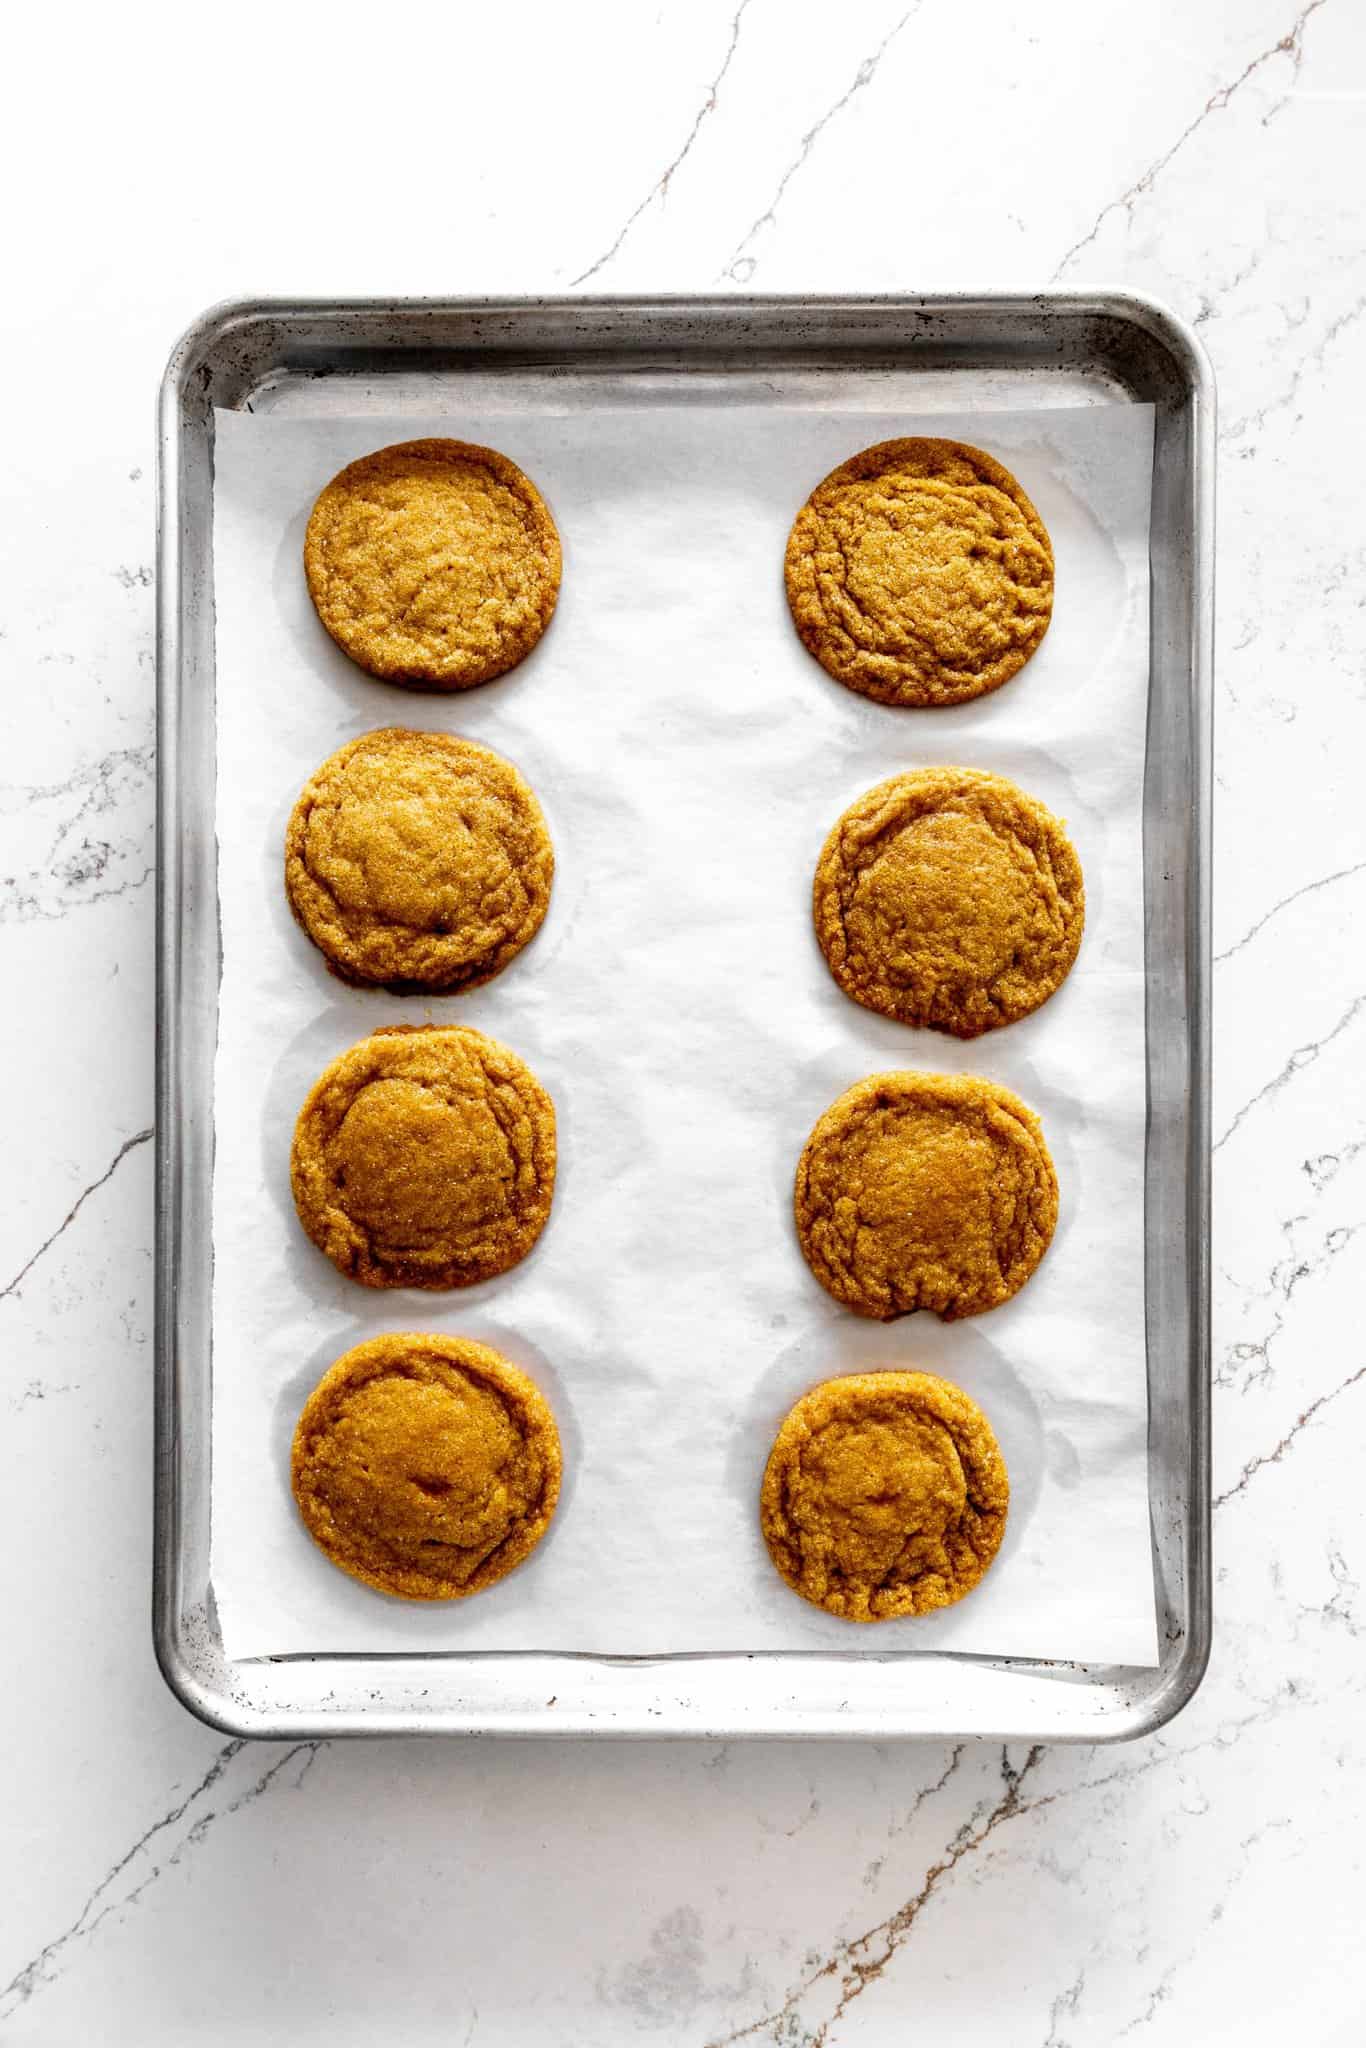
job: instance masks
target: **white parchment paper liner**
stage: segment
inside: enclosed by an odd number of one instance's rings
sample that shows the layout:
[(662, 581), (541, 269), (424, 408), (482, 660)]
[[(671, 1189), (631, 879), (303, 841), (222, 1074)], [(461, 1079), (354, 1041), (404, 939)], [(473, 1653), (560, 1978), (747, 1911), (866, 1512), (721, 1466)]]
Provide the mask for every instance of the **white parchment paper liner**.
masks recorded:
[[(218, 415), (215, 502), (219, 872), (223, 952), (216, 1104), (212, 1577), (227, 1654), (458, 1649), (639, 1653), (832, 1650), (883, 1655), (923, 1648), (1140, 1664), (1157, 1661), (1145, 1452), (1141, 803), (1147, 680), (1151, 408), (1132, 406), (924, 417), (700, 404), (629, 411), (510, 410), (397, 420)], [(851, 1004), (829, 978), (810, 929), (810, 878), (824, 835), (853, 796), (901, 767), (960, 762), (1008, 774), (1067, 820), (1086, 871), (1088, 930), (1065, 988), (1030, 1019), (969, 1044), (899, 1026)], [(466, 1022), (505, 1040), (533, 1065), (557, 1103), (561, 1159), (552, 1219), (535, 1253), (503, 1279), (454, 1295), (368, 1291), (340, 1277), (298, 1229), (287, 1182), (291, 1128), (306, 1091), (328, 1060), (380, 1022)], [(403, 1605), (347, 1580), (306, 1539), (288, 1492), (288, 1447), (299, 1407), (322, 1370), (363, 1336), (398, 1329), (461, 1331), (497, 1345), (542, 1384), (565, 1437), (566, 1486), (552, 1530), (529, 1562), (491, 1592), (452, 1606)], [(921, 431), (984, 445), (1017, 473), (1049, 526), (1058, 561), (1055, 619), (1039, 655), (997, 694), (949, 711), (897, 712), (845, 692), (799, 646), (786, 611), (780, 567), (790, 519), (817, 479), (860, 446)], [(424, 1002), (344, 989), (292, 922), (281, 887), (281, 835), (302, 781), (346, 737), (392, 723), (464, 733), (511, 757), (538, 791), (556, 844), (557, 882), (543, 933), (499, 979), (468, 995)], [(952, 1327), (923, 1314), (881, 1327), (844, 1313), (807, 1274), (790, 1221), (791, 1176), (811, 1123), (853, 1079), (894, 1066), (978, 1072), (1012, 1086), (1040, 1112), (1061, 1182), (1061, 1222), (1043, 1266), (1011, 1304)], [(444, 433), (497, 446), (523, 465), (549, 500), (565, 544), (558, 616), (533, 656), (499, 683), (451, 697), (408, 692), (367, 678), (332, 645), (313, 614), (300, 565), (304, 526), (316, 492), (346, 461), (392, 440)], [(772, 1572), (757, 1529), (757, 1486), (775, 1428), (791, 1402), (816, 1379), (875, 1366), (924, 1367), (954, 1379), (982, 1404), (999, 1434), (1013, 1483), (1009, 1533), (984, 1585), (944, 1615), (856, 1629), (796, 1599)]]

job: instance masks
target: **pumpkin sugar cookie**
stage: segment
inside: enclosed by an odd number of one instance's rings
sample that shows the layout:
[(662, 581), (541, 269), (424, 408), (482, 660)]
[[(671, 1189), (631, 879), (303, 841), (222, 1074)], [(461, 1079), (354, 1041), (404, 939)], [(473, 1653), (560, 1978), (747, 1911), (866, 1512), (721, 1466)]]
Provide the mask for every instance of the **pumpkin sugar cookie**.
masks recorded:
[(539, 803), (515, 767), (489, 748), (444, 733), (388, 728), (353, 739), (329, 757), (306, 783), (289, 820), (285, 845), (285, 889), (295, 918), (340, 980), (402, 992), (461, 990), (488, 981), (513, 959), (538, 931), (549, 901), (555, 859)]
[(991, 692), (1016, 674), (1040, 645), (1052, 615), (1054, 568), (1051, 543), (1039, 514), (1011, 472), (983, 450), (944, 438), (903, 438), (870, 446), (834, 469), (813, 491), (795, 519), (786, 549), (785, 582), (794, 624), (803, 643), (835, 680), (872, 699), (898, 706), (950, 705)]
[(293, 1440), (291, 1475), (293, 1494), (308, 1533), (336, 1566), (375, 1589), (412, 1600), (456, 1599), (485, 1590), (525, 1559), (544, 1535), (558, 1500), (562, 1466), (560, 1440), (552, 1412), (531, 1380), (496, 1351), (469, 1339), (439, 1335), (394, 1334), (376, 1337), (347, 1352), (325, 1374), (302, 1409)]
[(816, 872), (812, 905), (817, 936), (831, 973), (845, 993), (864, 1006), (904, 1023), (970, 1038), (1028, 1015), (1058, 988), (1076, 960), (1085, 917), (1081, 865), (1061, 824), (1044, 806), (1005, 778), (972, 769), (941, 767), (900, 774), (870, 789), (844, 812), (825, 843)]
[(997, 1554), (1004, 1533), (1010, 1493), (1006, 1468), (990, 1424), (975, 1403), (953, 1384), (924, 1372), (868, 1372), (826, 1380), (798, 1400), (781, 1425), (766, 1467), (761, 1493), (761, 1529), (773, 1563), (789, 1587), (818, 1607), (852, 1621), (873, 1622), (942, 1609), (961, 1599), (979, 1583)]
[(395, 1026), (380, 1029), (335, 1059), (313, 1087), (297, 1120), (291, 1156), (291, 1185), (300, 1222), (311, 1239), (343, 1273), (367, 1286), (445, 1289), (472, 1285), (508, 1271), (531, 1251), (549, 1216), (556, 1171), (555, 1115), (551, 1099), (529, 1068), (508, 1048), (472, 1028)]
[(1010, 1091), (986, 1079), (961, 1075), (891, 1072), (870, 1076), (844, 1092), (818, 1120), (800, 1157), (794, 1192), (795, 1219), (802, 1250), (811, 1271), (833, 1297), (858, 1314), (886, 1321), (925, 1308), (947, 1321), (988, 1311), (1012, 1297), (1032, 1275), (1052, 1239), (1058, 1212), (1057, 1180), (1038, 1116)]
[(456, 440), (432, 438), (391, 445), (350, 464), (326, 485), (313, 507), (305, 536), (304, 563), (309, 591), (324, 627), (341, 648), (367, 672), (391, 682), (446, 690), (464, 689), (499, 676), (519, 663), (541, 638), (555, 609), (561, 576), (561, 548), (555, 523), (539, 492), (513, 461), (495, 450)]

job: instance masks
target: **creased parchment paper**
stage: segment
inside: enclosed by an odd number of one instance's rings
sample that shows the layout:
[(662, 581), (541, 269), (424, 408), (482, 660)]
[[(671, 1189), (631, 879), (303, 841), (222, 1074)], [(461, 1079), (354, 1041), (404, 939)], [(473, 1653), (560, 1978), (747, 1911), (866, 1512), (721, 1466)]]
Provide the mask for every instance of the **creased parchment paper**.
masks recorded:
[[(215, 496), (219, 874), (223, 955), (216, 1085), (212, 1580), (228, 1655), (431, 1649), (655, 1654), (769, 1650), (888, 1655), (922, 1648), (1143, 1664), (1157, 1660), (1145, 1455), (1141, 793), (1146, 709), (1151, 409), (1134, 406), (916, 417), (701, 403), (626, 410), (497, 409), (444, 416), (309, 420), (218, 414)], [(1087, 928), (1078, 964), (1060, 993), (1029, 1019), (968, 1044), (877, 1018), (839, 993), (815, 945), (808, 902), (815, 859), (841, 809), (877, 779), (925, 763), (963, 763), (1005, 773), (1067, 820), (1086, 872)], [(295, 1114), (323, 1065), (381, 1022), (469, 1023), (507, 1042), (529, 1062), (556, 1101), (561, 1156), (551, 1221), (533, 1255), (506, 1277), (461, 1293), (371, 1292), (338, 1275), (305, 1238), (292, 1211), (287, 1160)], [(463, 1332), (493, 1344), (532, 1374), (553, 1404), (565, 1443), (566, 1484), (552, 1530), (529, 1562), (494, 1589), (460, 1604), (405, 1606), (345, 1578), (303, 1534), (288, 1489), (289, 1440), (303, 1400), (327, 1365), (365, 1336), (398, 1329)], [(1057, 552), (1055, 620), (1038, 656), (997, 694), (953, 710), (896, 712), (830, 681), (795, 638), (780, 573), (789, 522), (819, 477), (862, 445), (916, 431), (967, 439), (1005, 459), (1041, 510)], [(289, 917), (281, 875), (284, 824), (303, 781), (346, 738), (393, 723), (466, 734), (513, 759), (541, 798), (557, 851), (553, 903), (540, 937), (490, 986), (430, 1002), (344, 989)], [(924, 1313), (881, 1327), (839, 1309), (806, 1271), (791, 1223), (792, 1174), (811, 1124), (861, 1075), (897, 1067), (973, 1071), (1006, 1083), (1040, 1112), (1061, 1183), (1061, 1221), (1043, 1266), (1009, 1305), (950, 1327)], [(443, 433), (496, 446), (522, 464), (548, 499), (564, 539), (564, 582), (557, 617), (532, 657), (494, 685), (444, 697), (370, 680), (333, 646), (314, 616), (300, 566), (305, 523), (317, 490), (346, 462), (390, 441)], [(878, 1366), (931, 1369), (961, 1384), (989, 1414), (1009, 1465), (1013, 1501), (1003, 1551), (981, 1588), (945, 1614), (859, 1629), (797, 1599), (771, 1569), (756, 1524), (759, 1476), (790, 1402), (821, 1377)]]

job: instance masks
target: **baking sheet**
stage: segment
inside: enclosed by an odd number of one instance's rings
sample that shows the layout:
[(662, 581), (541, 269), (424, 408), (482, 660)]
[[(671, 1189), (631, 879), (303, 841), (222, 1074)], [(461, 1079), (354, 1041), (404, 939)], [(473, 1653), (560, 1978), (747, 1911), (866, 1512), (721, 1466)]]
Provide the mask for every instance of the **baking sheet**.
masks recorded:
[[(1151, 1665), (1157, 1655), (1147, 1498), (1142, 1223), (1144, 1112), (1141, 837), (1152, 413), (1146, 406), (933, 416), (729, 407), (709, 400), (629, 412), (498, 411), (388, 421), (216, 416), (215, 549), (221, 982), (216, 1091), (212, 1579), (227, 1656), (396, 1650), (666, 1653), (817, 1650), (884, 1655), (921, 1648)], [(1087, 874), (1088, 932), (1070, 981), (1035, 1017), (968, 1045), (891, 1024), (848, 1002), (830, 980), (810, 930), (809, 878), (826, 831), (854, 795), (902, 766), (959, 761), (1009, 774), (1067, 819)], [(496, 1344), (541, 1382), (566, 1439), (566, 1487), (550, 1534), (527, 1564), (491, 1593), (455, 1606), (407, 1607), (352, 1583), (326, 1563), (298, 1527), (287, 1486), (289, 1437), (302, 1399), (328, 1363), (363, 1336), (398, 1328), (458, 1330)], [(782, 548), (794, 510), (826, 469), (869, 441), (919, 430), (979, 441), (1009, 462), (1045, 516), (1058, 558), (1055, 621), (1035, 661), (995, 696), (947, 711), (897, 714), (830, 682), (794, 638), (781, 587)], [(560, 1163), (552, 1221), (532, 1256), (510, 1275), (456, 1295), (368, 1292), (341, 1278), (301, 1235), (288, 1192), (288, 1148), (297, 1107), (326, 1061), (380, 1022), (465, 1021), (506, 1040), (534, 1065), (558, 1106)], [(342, 988), (291, 921), (279, 877), (284, 821), (306, 775), (346, 737), (395, 722), (464, 733), (509, 755), (538, 790), (557, 848), (555, 897), (541, 937), (495, 983), (428, 1003)], [(947, 1327), (924, 1315), (876, 1326), (842, 1312), (806, 1272), (790, 1223), (790, 1182), (805, 1134), (828, 1101), (862, 1074), (900, 1065), (981, 1072), (1015, 1088), (1040, 1111), (1059, 1174), (1062, 1210), (1052, 1250), (1021, 1295), (990, 1315)], [(550, 500), (565, 544), (565, 582), (555, 623), (528, 662), (495, 685), (447, 698), (392, 689), (355, 670), (317, 625), (301, 575), (302, 532), (316, 491), (345, 461), (391, 440), (441, 432), (494, 443), (523, 464)], [(820, 1377), (873, 1366), (927, 1366), (961, 1383), (992, 1417), (1012, 1475), (1012, 1513), (1000, 1559), (978, 1592), (944, 1615), (859, 1631), (798, 1601), (773, 1574), (757, 1532), (757, 1484), (774, 1430), (793, 1399)]]

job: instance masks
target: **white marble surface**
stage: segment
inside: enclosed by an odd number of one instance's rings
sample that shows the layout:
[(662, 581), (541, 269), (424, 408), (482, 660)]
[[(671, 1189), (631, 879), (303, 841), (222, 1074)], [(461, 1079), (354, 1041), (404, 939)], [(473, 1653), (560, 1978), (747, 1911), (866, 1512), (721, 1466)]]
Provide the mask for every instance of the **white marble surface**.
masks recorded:
[[(1146, 9), (858, 0), (828, 11), (770, 0), (614, 5), (393, 12), (129, 7), (78, 23), (62, 9), (28, 10), (7, 29), (4, 539), (0, 603), (0, 932), (8, 1173), (0, 1186), (4, 1615), (0, 2042), (554, 2043), (1040, 2044), (1279, 2042), (1292, 2027), (1335, 2045), (1366, 2038), (1366, 1963), (1360, 1941), (1366, 1394), (1359, 1302), (1366, 1245), (1366, 822), (1362, 508), (1366, 14), (1353, 0), (1154, 0)], [(152, 888), (152, 394), (170, 341), (204, 303), (237, 292), (1028, 286), (1052, 279), (1150, 289), (1199, 322), (1222, 386), (1217, 791), (1216, 1654), (1203, 1692), (1162, 1736), (1124, 1750), (394, 1744), (243, 1748), (190, 1721), (161, 1686), (148, 1643)]]

